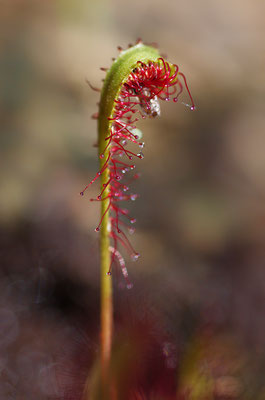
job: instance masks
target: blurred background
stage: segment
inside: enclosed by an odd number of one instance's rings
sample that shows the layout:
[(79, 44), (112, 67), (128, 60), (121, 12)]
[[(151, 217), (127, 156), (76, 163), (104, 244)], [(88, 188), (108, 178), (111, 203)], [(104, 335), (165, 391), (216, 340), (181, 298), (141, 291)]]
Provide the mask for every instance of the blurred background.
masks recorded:
[[(68, 384), (77, 386), (73, 369), (77, 366), (88, 370), (97, 357), (99, 333), (99, 276), (98, 237), (94, 230), (99, 220), (99, 205), (88, 201), (99, 193), (96, 183), (82, 199), (79, 193), (97, 173), (96, 122), (89, 117), (97, 111), (99, 96), (85, 83), (86, 79), (99, 88), (105, 75), (98, 67), (109, 67), (119, 45), (125, 48), (139, 37), (146, 43), (156, 42), (169, 61), (176, 63), (185, 74), (197, 108), (193, 113), (181, 103), (162, 104), (162, 116), (158, 119), (141, 121), (139, 126), (144, 132), (145, 158), (136, 165), (141, 178), (133, 188), (141, 197), (130, 205), (132, 215), (137, 218), (136, 231), (131, 239), (141, 258), (135, 263), (127, 260), (129, 275), (134, 287), (127, 291), (120, 269), (114, 269), (116, 336), (122, 343), (128, 339), (128, 331), (139, 355), (138, 376), (130, 365), (134, 381), (126, 386), (136, 385), (139, 398), (171, 398), (194, 399), (264, 399), (265, 273), (264, 269), (265, 237), (265, 94), (265, 3), (259, 0), (179, 1), (65, 0), (1, 0), (0, 5), (0, 116), (1, 120), (0, 219), (0, 343), (1, 399), (38, 399), (63, 398), (57, 372), (61, 364), (69, 366), (80, 349), (87, 349), (86, 359), (69, 367)], [(188, 102), (188, 95), (184, 93), (181, 101)], [(79, 390), (68, 388), (68, 395)]]

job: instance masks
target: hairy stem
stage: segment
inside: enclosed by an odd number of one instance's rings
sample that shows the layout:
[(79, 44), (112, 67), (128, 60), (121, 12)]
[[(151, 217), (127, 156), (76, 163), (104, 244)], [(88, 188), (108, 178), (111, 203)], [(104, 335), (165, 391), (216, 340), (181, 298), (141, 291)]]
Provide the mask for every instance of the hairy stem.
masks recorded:
[[(108, 72), (104, 84), (101, 94), (98, 123), (99, 150), (100, 168), (102, 168), (109, 156), (110, 148), (108, 147), (104, 153), (104, 150), (109, 141), (105, 139), (110, 135), (111, 124), (115, 105), (115, 99), (117, 99), (122, 85), (136, 65), (138, 61), (146, 62), (156, 60), (159, 56), (158, 51), (152, 47), (139, 44), (121, 53)], [(100, 252), (101, 274), (101, 367), (102, 379), (105, 380), (108, 373), (110, 361), (113, 331), (113, 307), (112, 280), (111, 276), (107, 274), (110, 268), (111, 258), (109, 249), (110, 245), (109, 230), (110, 223), (109, 206), (109, 188), (103, 186), (109, 179), (110, 173), (108, 165), (101, 174), (101, 190), (105, 189), (102, 198), (104, 198), (101, 203), (101, 219), (104, 215), (100, 229)]]

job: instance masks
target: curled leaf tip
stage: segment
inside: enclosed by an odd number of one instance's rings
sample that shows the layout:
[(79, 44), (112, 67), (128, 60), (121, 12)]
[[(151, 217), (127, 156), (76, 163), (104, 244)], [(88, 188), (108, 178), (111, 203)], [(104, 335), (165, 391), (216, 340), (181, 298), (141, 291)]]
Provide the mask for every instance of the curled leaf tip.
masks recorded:
[[(131, 183), (138, 178), (139, 174), (131, 175), (131, 170), (135, 167), (132, 163), (133, 158), (143, 159), (144, 155), (142, 150), (144, 146), (142, 139), (142, 132), (135, 127), (139, 118), (154, 118), (161, 115), (160, 100), (168, 101), (172, 99), (176, 103), (185, 88), (191, 100), (190, 110), (195, 110), (195, 105), (184, 74), (179, 71), (179, 67), (166, 61), (154, 46), (144, 45), (141, 39), (137, 39), (135, 46), (129, 44), (128, 49), (124, 50), (118, 45), (119, 55), (114, 61), (110, 69), (104, 68), (100, 69), (107, 72), (100, 98), (99, 111), (91, 117), (98, 119), (99, 152), (100, 169), (96, 176), (85, 188), (82, 193), (99, 177), (101, 178), (101, 191), (97, 198), (101, 203), (101, 218), (99, 224), (95, 230), (101, 232), (102, 237), (108, 237), (112, 245), (107, 247), (110, 254), (110, 263), (108, 271), (110, 273), (113, 262), (118, 262), (124, 274), (125, 262), (118, 249), (123, 247), (134, 261), (139, 258), (139, 254), (135, 251), (127, 237), (127, 233), (132, 233), (131, 224), (135, 223), (136, 219), (130, 216), (128, 209), (124, 207), (124, 202), (137, 199), (138, 195), (130, 192)], [(88, 82), (89, 86), (94, 90), (99, 90)], [(137, 150), (133, 150), (131, 143), (135, 146)]]

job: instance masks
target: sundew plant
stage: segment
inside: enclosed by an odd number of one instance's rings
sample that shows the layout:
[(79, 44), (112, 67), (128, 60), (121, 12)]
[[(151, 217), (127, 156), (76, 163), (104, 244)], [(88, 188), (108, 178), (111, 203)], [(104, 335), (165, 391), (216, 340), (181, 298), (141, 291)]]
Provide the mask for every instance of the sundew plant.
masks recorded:
[(129, 254), (130, 258), (135, 261), (141, 255), (133, 248), (127, 234), (133, 232), (136, 219), (131, 215), (126, 207), (126, 202), (135, 200), (139, 195), (131, 191), (129, 184), (140, 176), (135, 170), (134, 159), (143, 159), (144, 142), (142, 140), (142, 133), (136, 126), (138, 119), (147, 117), (154, 118), (160, 115), (160, 100), (178, 102), (181, 93), (186, 90), (190, 98), (190, 109), (194, 111), (195, 107), (185, 76), (179, 69), (177, 65), (170, 63), (160, 56), (158, 50), (151, 45), (145, 45), (139, 39), (134, 46), (130, 45), (126, 51), (119, 47), (119, 55), (112, 65), (110, 69), (102, 68), (106, 73), (102, 90), (97, 89), (90, 85), (95, 90), (100, 91), (99, 111), (92, 116), (98, 120), (98, 154), (100, 167), (98, 172), (88, 185), (80, 192), (82, 196), (93, 182), (100, 180), (100, 190), (98, 196), (90, 201), (97, 201), (101, 203), (101, 213), (98, 226), (94, 229), (100, 236), (101, 300), (101, 373), (102, 385), (108, 381), (108, 375), (112, 343), (113, 325), (112, 279), (111, 272), (113, 263), (119, 265), (126, 281), (127, 287), (131, 288), (125, 261), (125, 253)]

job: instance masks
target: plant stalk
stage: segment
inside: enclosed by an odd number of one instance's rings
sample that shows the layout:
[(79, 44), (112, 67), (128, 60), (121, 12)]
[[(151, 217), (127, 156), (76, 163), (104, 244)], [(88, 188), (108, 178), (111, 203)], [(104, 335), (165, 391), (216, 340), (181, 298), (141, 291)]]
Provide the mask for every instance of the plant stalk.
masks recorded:
[[(102, 169), (109, 155), (110, 149), (109, 147), (105, 150), (108, 141), (107, 137), (109, 136), (112, 122), (110, 119), (113, 115), (115, 104), (115, 98), (117, 98), (122, 84), (136, 65), (138, 60), (145, 61), (159, 58), (158, 50), (141, 44), (122, 52), (110, 69), (106, 76), (101, 94), (99, 109), (98, 128), (100, 169)], [(105, 213), (100, 229), (100, 243), (101, 285), (101, 371), (103, 382), (107, 380), (108, 376), (111, 354), (113, 330), (113, 311), (112, 278), (108, 274), (111, 262), (109, 230), (110, 230), (109, 210), (107, 211), (109, 204), (109, 186), (107, 186), (102, 197), (107, 199), (101, 201), (101, 219)], [(108, 166), (103, 171), (101, 175), (101, 190), (103, 190), (103, 184), (109, 181), (110, 172)], [(104, 157), (100, 157), (104, 152)]]
[[(109, 252), (110, 243), (108, 227), (109, 223), (109, 211), (107, 211), (101, 225), (100, 234), (100, 252), (101, 274), (101, 306), (100, 304), (101, 310), (101, 371), (103, 380), (105, 380), (107, 376), (109, 367), (111, 352), (113, 325), (113, 313), (112, 278), (108, 273), (110, 266), (110, 250)], [(109, 199), (101, 201), (101, 216), (105, 213), (109, 203)], [(107, 167), (102, 176), (102, 183), (108, 179), (109, 171)], [(104, 197), (109, 193), (105, 190)]]

